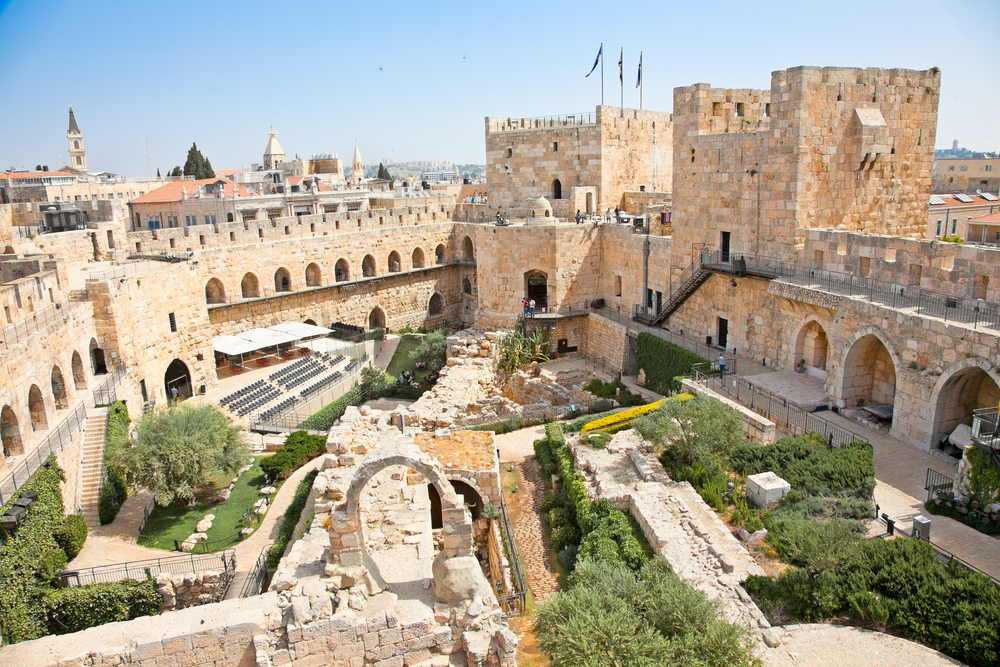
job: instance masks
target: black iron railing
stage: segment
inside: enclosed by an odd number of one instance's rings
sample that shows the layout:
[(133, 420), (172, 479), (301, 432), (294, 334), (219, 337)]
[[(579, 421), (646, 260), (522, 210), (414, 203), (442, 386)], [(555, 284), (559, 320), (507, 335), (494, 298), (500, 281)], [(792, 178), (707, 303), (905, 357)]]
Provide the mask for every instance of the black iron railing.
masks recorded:
[(929, 467), (926, 472), (925, 483), (924, 489), (927, 491), (926, 501), (934, 500), (940, 494), (944, 494), (953, 490), (954, 483), (952, 478), (945, 475)]
[(191, 554), (113, 564), (63, 572), (58, 575), (64, 586), (72, 587), (98, 583), (107, 583), (131, 579), (142, 581), (163, 574), (176, 575), (195, 574), (207, 572), (217, 572), (220, 577), (220, 584), (214, 592), (212, 601), (216, 601), (224, 597), (235, 571), (236, 561), (234, 548), (223, 552), (208, 554)]
[(511, 577), (513, 588), (513, 592), (497, 600), (500, 605), (511, 605), (507, 609), (516, 613), (524, 610), (524, 606), (527, 590), (527, 582), (515, 537), (509, 520), (508, 513), (504, 497), (503, 489), (501, 489), (500, 497), (500, 509), (501, 515), (499, 519), (503, 544), (511, 570)]
[(242, 588), (239, 595), (240, 599), (261, 594), (264, 590), (266, 586), (268, 573), (267, 566), (267, 553), (270, 548), (270, 545), (262, 550), (253, 568), (248, 572)]

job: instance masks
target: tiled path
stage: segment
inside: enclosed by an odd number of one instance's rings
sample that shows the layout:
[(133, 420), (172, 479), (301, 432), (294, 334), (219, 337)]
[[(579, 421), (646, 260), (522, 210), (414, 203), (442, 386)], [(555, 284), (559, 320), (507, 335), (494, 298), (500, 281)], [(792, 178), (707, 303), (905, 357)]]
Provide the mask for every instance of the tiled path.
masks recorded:
[(497, 436), (496, 441), (502, 463), (513, 463), (517, 474), (519, 510), (514, 518), (514, 535), (522, 560), (529, 586), (537, 603), (543, 601), (554, 592), (560, 590), (556, 574), (556, 569), (543, 538), (541, 506), (545, 490), (538, 473), (539, 469), (533, 450), (533, 441), (544, 436), (544, 427), (539, 426)]

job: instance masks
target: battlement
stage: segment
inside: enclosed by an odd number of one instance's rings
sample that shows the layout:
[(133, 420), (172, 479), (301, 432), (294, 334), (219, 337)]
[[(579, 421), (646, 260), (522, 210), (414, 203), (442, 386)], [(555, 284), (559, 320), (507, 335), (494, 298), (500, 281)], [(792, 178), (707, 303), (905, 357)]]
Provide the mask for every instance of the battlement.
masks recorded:
[(771, 113), (771, 92), (766, 90), (713, 88), (708, 84), (701, 83), (691, 86), (674, 88), (674, 108), (675, 120), (684, 136), (695, 134), (717, 134), (739, 132), (755, 132), (768, 127)]

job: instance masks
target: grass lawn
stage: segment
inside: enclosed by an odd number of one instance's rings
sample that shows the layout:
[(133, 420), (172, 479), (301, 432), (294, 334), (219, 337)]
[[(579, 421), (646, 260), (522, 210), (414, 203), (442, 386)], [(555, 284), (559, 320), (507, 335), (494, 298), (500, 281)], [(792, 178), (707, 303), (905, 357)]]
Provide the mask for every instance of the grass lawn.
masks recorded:
[(431, 371), (428, 369), (417, 371), (414, 370), (414, 363), (409, 356), (410, 352), (418, 347), (421, 341), (422, 335), (406, 334), (402, 336), (397, 348), (386, 370), (386, 373), (394, 383), (400, 373), (406, 370), (413, 372), (415, 378), (418, 382), (422, 382)]
[[(218, 486), (213, 486), (200, 490), (193, 505), (185, 507), (175, 502), (165, 507), (155, 506), (138, 540), (138, 544), (171, 551), (175, 549), (174, 540), (183, 541), (196, 531), (196, 525), (207, 514), (214, 514), (213, 527), (207, 531), (208, 543), (202, 542), (194, 549), (196, 553), (220, 551), (233, 546), (239, 542), (238, 534), (243, 525), (243, 512), (260, 498), (259, 489), (265, 485), (265, 476), (260, 467), (261, 457), (257, 456), (253, 466), (239, 478), (229, 498), (224, 502), (213, 504), (209, 502), (232, 478), (228, 477)], [(250, 527), (259, 527), (263, 516)]]

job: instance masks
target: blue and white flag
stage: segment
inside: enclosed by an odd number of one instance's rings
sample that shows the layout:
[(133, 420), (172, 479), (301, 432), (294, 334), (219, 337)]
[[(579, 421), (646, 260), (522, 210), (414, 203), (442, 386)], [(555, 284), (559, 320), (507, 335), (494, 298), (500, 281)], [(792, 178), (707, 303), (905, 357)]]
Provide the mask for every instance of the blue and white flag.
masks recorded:
[(642, 78), (642, 52), (640, 52), (640, 56), (638, 68), (636, 88), (638, 88), (641, 86)]
[(620, 83), (623, 84), (623, 48), (622, 46), (620, 57), (619, 64), (618, 62), (619, 69), (619, 73)]
[(603, 43), (600, 48), (591, 71), (584, 77), (586, 78), (590, 76), (601, 62), (602, 58), (603, 50)]

